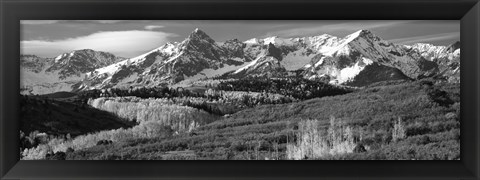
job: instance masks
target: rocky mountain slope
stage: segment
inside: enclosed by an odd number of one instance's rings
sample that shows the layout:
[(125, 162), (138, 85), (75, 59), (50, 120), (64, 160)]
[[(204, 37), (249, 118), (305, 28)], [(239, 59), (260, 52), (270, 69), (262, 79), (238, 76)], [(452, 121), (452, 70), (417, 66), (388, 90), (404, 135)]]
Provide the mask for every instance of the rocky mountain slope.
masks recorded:
[(416, 51), (421, 54), (422, 57), (438, 64), (440, 72), (438, 76), (443, 76), (451, 82), (460, 82), (460, 42), (458, 41), (448, 46), (435, 46), (430, 44), (418, 43), (411, 46), (405, 46), (412, 50)]

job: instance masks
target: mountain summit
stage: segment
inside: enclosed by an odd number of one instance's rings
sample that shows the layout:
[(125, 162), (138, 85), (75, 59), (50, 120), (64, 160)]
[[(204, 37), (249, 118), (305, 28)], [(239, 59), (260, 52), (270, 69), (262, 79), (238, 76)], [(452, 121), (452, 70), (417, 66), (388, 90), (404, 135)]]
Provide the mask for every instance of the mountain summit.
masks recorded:
[(198, 28), (196, 28), (188, 37), (187, 39), (204, 39), (210, 42), (214, 42), (215, 41), (203, 31)]

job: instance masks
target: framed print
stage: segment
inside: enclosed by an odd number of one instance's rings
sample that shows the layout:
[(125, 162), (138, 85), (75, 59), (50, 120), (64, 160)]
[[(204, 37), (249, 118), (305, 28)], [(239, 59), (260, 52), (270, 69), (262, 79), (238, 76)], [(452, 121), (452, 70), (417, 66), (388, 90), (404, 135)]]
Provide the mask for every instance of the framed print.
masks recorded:
[(154, 178), (165, 179), (174, 178), (203, 179), (207, 178), (272, 179), (332, 178), (337, 179), (362, 178), (479, 179), (478, 137), (479, 71), (479, 32), (480, 5), (475, 0), (455, 1), (445, 0), (423, 1), (279, 1), (117, 1), (102, 0), (84, 1), (17, 1), (3, 0), (1, 4), (1, 122), (1, 176), (6, 179), (96, 178), (131, 179)]
[[(20, 160), (301, 160), (305, 159), (322, 160), (460, 160), (460, 20), (356, 20), (352, 21), (320, 20), (137, 20), (20, 20), (22, 35), (20, 65), (20, 142)], [(34, 40), (39, 37), (58, 39), (56, 36), (74, 36), (64, 40)], [(262, 38), (250, 38), (255, 31)], [(78, 36), (85, 31), (94, 33), (85, 36)], [(119, 30), (139, 27), (145, 30)]]

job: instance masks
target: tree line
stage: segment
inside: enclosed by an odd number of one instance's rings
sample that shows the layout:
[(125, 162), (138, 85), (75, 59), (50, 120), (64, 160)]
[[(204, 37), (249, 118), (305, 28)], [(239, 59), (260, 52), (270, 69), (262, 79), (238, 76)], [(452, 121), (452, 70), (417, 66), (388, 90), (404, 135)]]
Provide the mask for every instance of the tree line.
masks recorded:
[(278, 78), (274, 79), (270, 78), (245, 78), (232, 81), (227, 81), (219, 83), (216, 88), (219, 90), (234, 91), (242, 91), (261, 92), (285, 95), (286, 96), (290, 96), (297, 99), (303, 100), (315, 98), (345, 94), (353, 91), (353, 89), (346, 87), (336, 86), (319, 81), (305, 79), (303, 78)]

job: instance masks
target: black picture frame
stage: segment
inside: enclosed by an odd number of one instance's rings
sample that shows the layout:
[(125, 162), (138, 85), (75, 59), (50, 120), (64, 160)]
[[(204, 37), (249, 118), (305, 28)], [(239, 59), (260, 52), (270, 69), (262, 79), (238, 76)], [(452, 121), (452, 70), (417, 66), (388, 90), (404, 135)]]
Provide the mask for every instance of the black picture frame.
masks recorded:
[[(157, 1), (147, 0), (0, 0), (0, 40), (1, 44), (0, 79), (1, 88), (0, 93), (0, 178), (5, 179), (163, 179), (378, 179), (480, 179), (479, 139), (480, 67), (480, 4), (478, 0), (392, 0), (388, 1), (376, 0), (291, 0), (287, 1), (271, 0), (163, 0)], [(260, 19), (264, 20), (277, 19), (283, 20), (346, 19), (405, 20), (409, 19), (428, 20), (461, 20), (461, 161), (455, 161), (19, 161), (19, 127), (19, 67), (20, 45), (20, 20), (35, 20), (63, 19), (68, 20), (88, 20), (92, 19), (113, 20), (189, 19), (196, 20), (204, 19), (243, 20)]]

